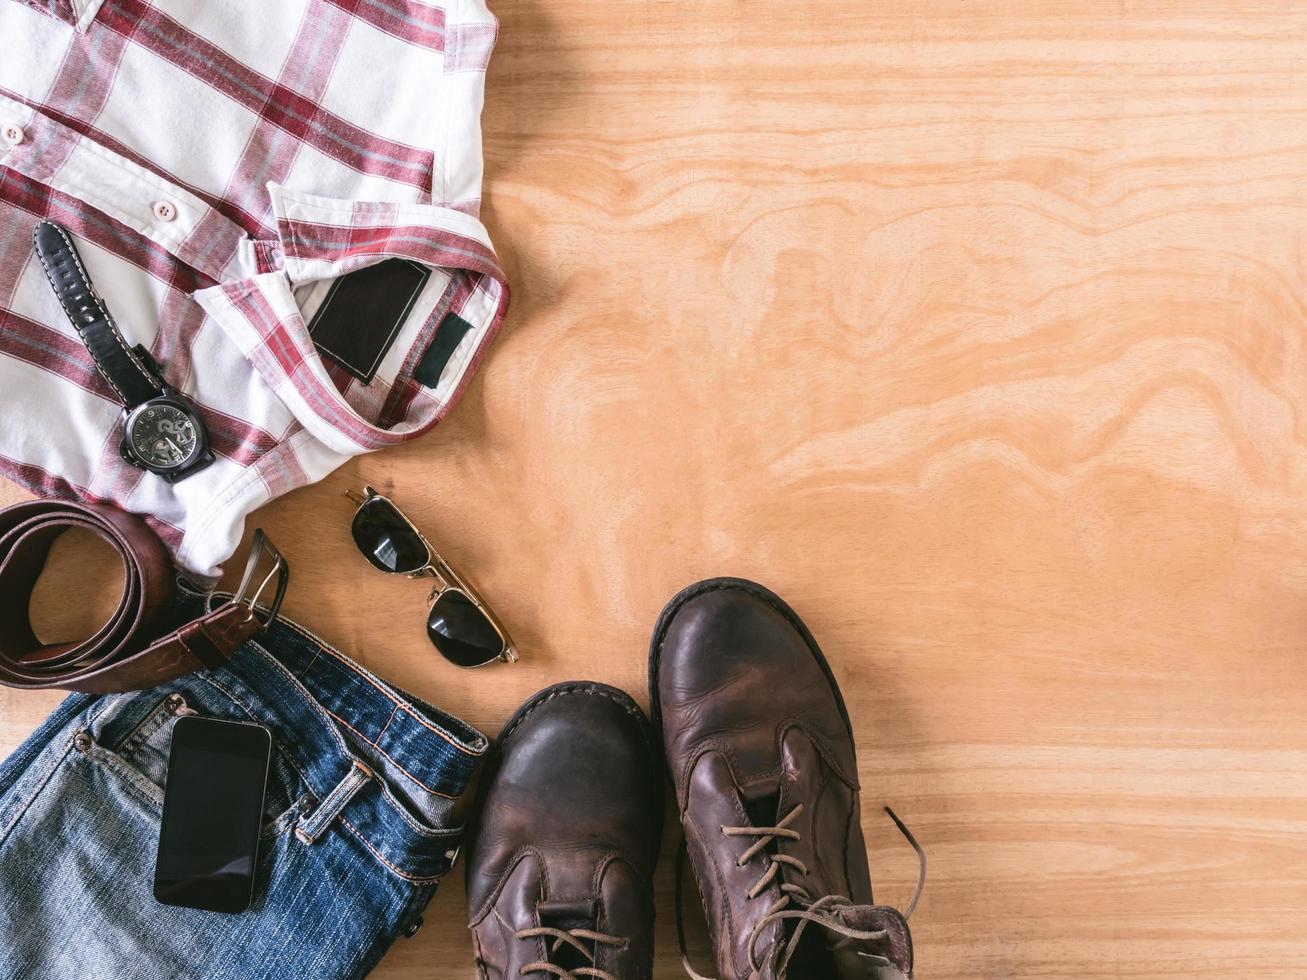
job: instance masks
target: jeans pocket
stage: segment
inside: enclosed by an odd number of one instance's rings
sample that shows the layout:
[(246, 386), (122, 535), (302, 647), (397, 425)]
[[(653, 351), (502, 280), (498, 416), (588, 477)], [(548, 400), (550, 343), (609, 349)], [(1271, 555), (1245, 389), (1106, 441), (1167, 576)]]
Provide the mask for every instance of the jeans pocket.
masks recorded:
[(161, 700), (128, 732), (116, 749), (118, 754), (127, 757), (131, 757), (143, 749), (154, 744), (153, 740), (169, 722), (180, 716), (197, 713), (188, 704), (184, 695), (174, 692)]
[[(90, 717), (89, 724), (73, 736), (73, 748), (96, 766), (112, 774), (136, 797), (156, 812), (162, 811), (173, 728), (179, 718), (188, 715), (223, 717), (222, 705), (199, 702), (196, 690), (165, 692), (156, 690), (120, 696)], [(267, 837), (279, 834), (290, 827), (304, 806), (303, 793), (274, 746), (265, 798), (265, 809), (262, 836)]]
[(114, 697), (90, 716), (87, 727), (75, 733), (73, 747), (91, 761), (116, 774), (156, 809), (162, 805), (172, 727), (178, 717), (196, 712), (181, 692), (149, 691)]
[(97, 743), (85, 730), (74, 735), (73, 744), (75, 749), (93, 763), (114, 774), (140, 799), (155, 811), (162, 812), (164, 791), (162, 784), (156, 782), (121, 756)]
[(170, 693), (152, 692), (124, 696), (112, 700), (101, 710), (93, 713), (89, 725), (73, 736), (73, 747), (90, 761), (116, 775), (140, 798), (156, 810), (162, 810), (167, 758), (172, 726), (180, 716), (196, 713), (182, 693), (174, 691)]

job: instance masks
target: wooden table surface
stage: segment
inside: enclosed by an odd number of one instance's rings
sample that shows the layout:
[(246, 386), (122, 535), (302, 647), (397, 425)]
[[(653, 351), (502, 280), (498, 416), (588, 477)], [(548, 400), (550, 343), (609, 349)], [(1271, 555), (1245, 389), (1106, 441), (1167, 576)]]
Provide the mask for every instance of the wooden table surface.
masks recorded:
[[(1303, 978), (1307, 969), (1307, 545), (1307, 6), (1288, 0), (1169, 2), (769, 0), (497, 0), (503, 31), (488, 83), (486, 217), (516, 289), (509, 323), (461, 405), (431, 437), (356, 463), (257, 515), (294, 565), (287, 611), (382, 675), (492, 731), (538, 687), (577, 676), (617, 683), (645, 702), (646, 643), (659, 608), (682, 585), (713, 574), (753, 576), (787, 597), (826, 647), (858, 728), (865, 825), (882, 901), (905, 901), (916, 866), (878, 806), (890, 801), (929, 851), (931, 876), (914, 924), (921, 978)], [(426, 587), (370, 572), (352, 548), (343, 490), (366, 479), (395, 494), (444, 552), (478, 580), (525, 649), (520, 665), (462, 673), (434, 657), (422, 632)], [(461, 875), (454, 874), (431, 907), (424, 932), (397, 943), (375, 975), (382, 980), (470, 980)], [(0, 692), (0, 748), (7, 751), (55, 705), (59, 695)], [(667, 859), (660, 870), (657, 980), (678, 978)], [(44, 590), (46, 605), (86, 605), (66, 570)]]

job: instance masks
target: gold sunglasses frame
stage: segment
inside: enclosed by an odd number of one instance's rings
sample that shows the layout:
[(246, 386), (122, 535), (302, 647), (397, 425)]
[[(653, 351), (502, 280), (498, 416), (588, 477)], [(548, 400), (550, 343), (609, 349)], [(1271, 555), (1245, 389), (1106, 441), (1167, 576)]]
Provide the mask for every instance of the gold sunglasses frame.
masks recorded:
[(474, 604), (496, 631), (503, 645), (499, 655), (480, 664), (464, 665), (446, 658), (452, 665), (467, 669), (476, 669), (496, 662), (513, 663), (519, 661), (519, 655), (508, 631), (478, 593), (434, 548), (405, 512), (393, 500), (365, 484), (363, 494), (347, 489), (344, 494), (361, 509), (375, 500), (385, 501), (403, 520), (427, 549), (427, 561), (425, 565), (411, 572), (388, 571), (368, 563), (383, 574), (402, 575), (414, 579), (430, 576), (438, 580), (427, 600), (431, 608), (440, 596), (449, 591), (458, 592)]

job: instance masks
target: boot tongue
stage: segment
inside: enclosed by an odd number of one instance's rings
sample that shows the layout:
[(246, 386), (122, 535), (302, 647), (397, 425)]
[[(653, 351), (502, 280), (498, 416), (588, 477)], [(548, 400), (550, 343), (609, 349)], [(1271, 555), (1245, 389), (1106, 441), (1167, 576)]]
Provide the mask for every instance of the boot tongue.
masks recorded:
[(832, 948), (830, 955), (837, 980), (899, 980), (912, 976), (913, 962), (912, 941), (906, 920), (898, 910), (884, 906), (856, 906), (842, 909), (835, 915), (842, 924), (863, 932), (882, 931), (887, 935), (877, 940), (848, 940), (837, 931), (822, 926), (821, 931)]
[(774, 827), (779, 819), (780, 794), (774, 783), (768, 784), (760, 784), (740, 789), (739, 795), (752, 827)]
[[(570, 932), (577, 929), (595, 931), (598, 918), (596, 903), (588, 900), (568, 901), (549, 901), (543, 900), (537, 903), (537, 911), (541, 926)], [(569, 970), (593, 966), (594, 943), (589, 940), (581, 940), (592, 955), (588, 956), (563, 942), (550, 958), (550, 963)], [(546, 948), (553, 949), (554, 940), (546, 940)]]

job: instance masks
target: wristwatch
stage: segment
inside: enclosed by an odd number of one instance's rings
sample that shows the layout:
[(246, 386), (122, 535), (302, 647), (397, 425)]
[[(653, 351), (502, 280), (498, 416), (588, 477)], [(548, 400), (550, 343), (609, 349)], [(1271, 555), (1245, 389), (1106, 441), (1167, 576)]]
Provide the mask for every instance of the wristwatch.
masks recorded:
[(102, 376), (123, 403), (121, 455), (126, 462), (160, 476), (172, 484), (208, 466), (214, 460), (205, 426), (196, 408), (188, 399), (167, 384), (157, 363), (142, 345), (129, 346), (90, 281), (67, 230), (54, 222), (40, 221), (34, 235), (34, 249), (67, 316), (85, 344)]

